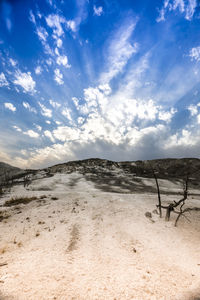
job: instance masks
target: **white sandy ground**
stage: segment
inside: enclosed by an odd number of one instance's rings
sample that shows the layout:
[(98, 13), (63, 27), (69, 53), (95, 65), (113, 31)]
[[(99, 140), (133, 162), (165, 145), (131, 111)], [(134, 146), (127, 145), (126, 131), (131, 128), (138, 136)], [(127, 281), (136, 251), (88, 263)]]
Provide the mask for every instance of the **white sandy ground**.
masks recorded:
[[(174, 216), (170, 222), (166, 222), (155, 214), (152, 214), (154, 222), (145, 217), (145, 212), (154, 210), (157, 200), (156, 194), (127, 194), (107, 193), (97, 190), (91, 182), (87, 182), (81, 174), (75, 173), (69, 175), (57, 174), (51, 178), (36, 180), (26, 189), (22, 186), (15, 186), (10, 193), (4, 200), (13, 196), (36, 196), (47, 195), (45, 201), (34, 201), (26, 205), (8, 208), (0, 208), (9, 211), (12, 216), (0, 223), (0, 265), (6, 263), (8, 264), (0, 267), (0, 299), (27, 300), (40, 300), (57, 299), (61, 300), (80, 299), (91, 300), (118, 299), (159, 300), (164, 299), (177, 300), (200, 299), (200, 213), (194, 213), (190, 216), (191, 224), (182, 217), (177, 228), (174, 227)], [(200, 206), (200, 200), (194, 198), (190, 200), (191, 206)], [(163, 200), (167, 201), (177, 199), (175, 196), (163, 196)], [(73, 180), (78, 180), (76, 185), (71, 184)], [(52, 201), (52, 196), (60, 198)]]

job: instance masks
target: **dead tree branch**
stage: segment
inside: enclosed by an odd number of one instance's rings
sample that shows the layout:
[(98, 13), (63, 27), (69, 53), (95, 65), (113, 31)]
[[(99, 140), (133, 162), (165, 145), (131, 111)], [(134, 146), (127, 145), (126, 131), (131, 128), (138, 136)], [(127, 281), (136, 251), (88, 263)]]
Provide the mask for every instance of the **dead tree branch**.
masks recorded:
[(150, 162), (149, 163), (150, 167), (153, 174), (154, 178), (156, 182), (157, 191), (158, 197), (158, 204), (157, 206), (159, 210), (159, 215), (161, 219), (162, 217), (162, 205), (161, 201), (160, 190), (158, 182), (158, 178), (157, 177), (156, 172), (153, 168)]

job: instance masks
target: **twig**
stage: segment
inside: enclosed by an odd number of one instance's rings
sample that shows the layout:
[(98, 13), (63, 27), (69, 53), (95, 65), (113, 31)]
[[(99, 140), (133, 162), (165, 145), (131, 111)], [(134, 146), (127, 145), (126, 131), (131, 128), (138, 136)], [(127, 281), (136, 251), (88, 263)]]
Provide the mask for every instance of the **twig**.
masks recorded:
[(9, 264), (7, 263), (0, 263), (0, 267), (7, 265)]

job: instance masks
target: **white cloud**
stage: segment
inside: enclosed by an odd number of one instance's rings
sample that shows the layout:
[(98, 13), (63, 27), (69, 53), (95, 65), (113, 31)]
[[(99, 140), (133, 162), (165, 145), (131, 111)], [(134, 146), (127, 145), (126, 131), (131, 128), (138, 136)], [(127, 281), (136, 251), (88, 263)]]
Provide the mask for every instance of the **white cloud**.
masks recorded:
[(55, 122), (57, 125), (61, 125), (63, 123), (59, 121), (55, 121)]
[(35, 69), (35, 74), (39, 75), (40, 74), (42, 73), (42, 69), (41, 66), (37, 66)]
[(58, 108), (62, 105), (58, 103), (59, 102), (53, 101), (51, 98), (49, 101), (51, 105), (55, 108)]
[(56, 41), (58, 49), (59, 48), (61, 48), (63, 43), (61, 39), (59, 37)]
[(62, 111), (62, 115), (63, 115), (70, 121), (72, 121), (71, 112), (71, 110), (67, 108), (64, 108)]
[(28, 130), (28, 131), (22, 133), (26, 135), (27, 135), (32, 138), (38, 138), (39, 136), (40, 135), (36, 132), (32, 130)]
[(54, 80), (60, 85), (64, 84), (63, 77), (63, 76), (59, 69), (55, 69), (54, 72)]
[(189, 53), (189, 57), (190, 56), (192, 60), (200, 61), (200, 46), (192, 48), (191, 49)]
[(162, 8), (159, 11), (159, 15), (156, 20), (158, 22), (164, 21), (165, 19), (165, 15), (169, 12), (178, 10), (181, 14), (184, 14), (185, 19), (189, 21), (191, 21), (195, 12), (195, 10), (197, 6), (197, 0), (185, 0), (187, 1), (181, 0), (164, 0)]
[(17, 65), (17, 61), (11, 58), (9, 60), (10, 64), (14, 67)]
[(45, 130), (47, 131), (44, 131), (44, 135), (49, 138), (52, 142), (55, 142), (55, 140), (52, 134), (49, 130)]
[(111, 41), (107, 51), (106, 50), (107, 62), (107, 69), (101, 76), (100, 81), (103, 83), (107, 83), (120, 73), (126, 65), (128, 61), (132, 56), (133, 54), (137, 53), (138, 49), (138, 45), (137, 43), (133, 44), (129, 41), (136, 25), (136, 20), (131, 19), (120, 27), (120, 29), (113, 35), (115, 36), (111, 38)]
[(0, 87), (7, 86), (9, 86), (9, 84), (3, 72), (1, 73), (0, 74)]
[(16, 107), (11, 103), (4, 103), (5, 108), (6, 108), (14, 112), (16, 111)]
[(41, 131), (42, 129), (42, 127), (41, 126), (36, 124), (37, 125), (35, 125), (38, 131)]
[(161, 111), (163, 110), (159, 111), (158, 117), (160, 121), (161, 120), (167, 122), (167, 123), (170, 122), (173, 116), (173, 115), (178, 111), (172, 108), (170, 111)]
[(24, 92), (33, 92), (31, 93), (35, 92), (35, 81), (32, 79), (31, 74), (30, 72), (24, 73), (23, 73), (20, 71), (18, 71), (15, 75), (16, 80), (15, 78), (14, 83), (14, 84), (19, 85), (24, 89)]
[(48, 35), (47, 30), (46, 32), (45, 28), (40, 26), (41, 27), (37, 27), (36, 30), (36, 32), (39, 38), (42, 42), (46, 42)]
[(67, 25), (69, 29), (70, 28), (73, 32), (76, 32), (77, 28), (76, 22), (74, 20), (71, 20), (67, 21)]
[(96, 7), (94, 4), (93, 8), (94, 12), (94, 15), (101, 16), (103, 12), (103, 7), (102, 6)]
[(57, 140), (59, 140), (63, 142), (66, 141), (71, 141), (78, 140), (80, 136), (80, 132), (79, 129), (73, 128), (66, 126), (61, 126), (59, 127), (53, 131), (53, 134)]
[(29, 15), (29, 19), (32, 23), (36, 25), (36, 20), (34, 15), (32, 11), (33, 10), (30, 10)]
[(52, 14), (47, 17), (46, 18), (46, 22), (49, 27), (53, 29), (54, 36), (55, 35), (59, 37), (63, 35), (64, 33), (62, 26), (62, 24), (65, 24), (66, 23), (66, 19), (63, 17), (57, 14)]
[(193, 17), (195, 10), (197, 6), (197, 0), (188, 0), (188, 6), (186, 8), (186, 14), (185, 18), (188, 20), (191, 20)]
[(50, 118), (52, 117), (52, 110), (47, 108), (48, 107), (45, 107), (42, 103), (38, 102), (38, 103), (41, 108), (41, 113), (42, 115), (47, 117)]
[(19, 132), (22, 132), (21, 128), (20, 128), (17, 126), (13, 126), (14, 129)]
[(56, 60), (58, 65), (62, 65), (67, 68), (68, 68), (72, 67), (68, 64), (68, 60), (67, 56), (63, 55), (64, 56), (59, 55), (61, 56), (58, 56), (57, 60)]
[(30, 106), (30, 104), (26, 102), (23, 102), (23, 106), (28, 110), (31, 112), (36, 113), (37, 113), (36, 109)]
[(196, 105), (191, 104), (188, 108), (188, 109), (190, 112), (191, 116), (194, 116), (198, 114), (198, 105), (194, 106)]

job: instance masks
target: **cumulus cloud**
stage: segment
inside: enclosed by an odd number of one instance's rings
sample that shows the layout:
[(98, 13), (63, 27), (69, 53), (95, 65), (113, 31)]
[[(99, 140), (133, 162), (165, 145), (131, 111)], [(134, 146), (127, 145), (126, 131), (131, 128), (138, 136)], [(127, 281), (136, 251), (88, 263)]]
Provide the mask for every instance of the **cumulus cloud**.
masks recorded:
[(13, 127), (16, 131), (21, 132), (22, 132), (21, 128), (17, 127), (19, 126), (14, 125)]
[(38, 112), (36, 110), (33, 106), (32, 108), (28, 102), (24, 102), (22, 103), (24, 107), (25, 108), (31, 112), (36, 113)]
[(49, 102), (54, 108), (58, 108), (62, 105), (61, 104), (57, 102), (52, 100), (51, 98), (49, 101)]
[(26, 135), (27, 135), (32, 138), (38, 138), (39, 136), (40, 135), (36, 132), (32, 130), (28, 130), (28, 131), (22, 133)]
[(3, 72), (1, 73), (0, 74), (0, 87), (7, 86), (9, 86), (9, 84)]
[(80, 130), (76, 128), (72, 128), (67, 126), (59, 126), (58, 128), (53, 131), (53, 134), (57, 140), (59, 140), (63, 142), (66, 141), (71, 141), (78, 140), (80, 136)]
[(188, 108), (188, 109), (190, 112), (191, 116), (194, 116), (198, 114), (198, 109), (199, 105), (198, 104), (196, 105), (191, 104)]
[(66, 19), (58, 14), (49, 14), (51, 15), (47, 15), (49, 16), (45, 18), (46, 20), (47, 25), (51, 28), (52, 28), (54, 35), (59, 37), (63, 35), (64, 33), (62, 25), (66, 23)]
[(38, 103), (41, 108), (41, 113), (42, 115), (47, 117), (50, 118), (52, 117), (52, 110), (47, 108), (47, 107), (42, 104), (43, 103), (38, 102)]
[(37, 66), (35, 69), (35, 74), (40, 75), (42, 73), (42, 69), (41, 66)]
[(42, 129), (42, 127), (40, 125), (36, 124), (35, 125), (38, 131), (41, 131)]
[(17, 65), (17, 61), (11, 58), (9, 60), (10, 64), (14, 67)]
[(77, 28), (76, 23), (74, 20), (71, 20), (67, 21), (67, 25), (69, 29), (70, 28), (73, 32), (76, 32)]
[(94, 12), (94, 15), (101, 16), (103, 12), (103, 7), (102, 6), (96, 7), (94, 4), (93, 8)]
[(56, 41), (58, 49), (59, 48), (61, 48), (63, 43), (61, 39), (59, 37)]
[(60, 85), (64, 84), (63, 78), (63, 74), (61, 73), (59, 69), (55, 69), (54, 72), (54, 80)]
[(55, 142), (55, 140), (52, 134), (49, 130), (45, 130), (44, 133), (44, 135), (50, 139), (52, 141), (50, 142)]
[(62, 65), (67, 68), (68, 68), (72, 67), (68, 64), (68, 60), (67, 56), (63, 55), (64, 56), (60, 55), (59, 55), (57, 59), (58, 60), (56, 60), (58, 65)]
[(192, 60), (200, 61), (200, 46), (192, 48), (191, 48), (189, 53), (189, 57), (190, 56)]
[(41, 27), (37, 27), (36, 30), (36, 32), (39, 38), (42, 42), (46, 42), (48, 35), (47, 30), (46, 32), (45, 28), (40, 26)]
[(4, 103), (5, 108), (6, 108), (14, 112), (16, 111), (16, 107), (11, 103)]
[(15, 74), (15, 78), (16, 78), (13, 83), (22, 87), (25, 93), (26, 92), (31, 92), (31, 93), (35, 92), (35, 86), (36, 84), (34, 80), (32, 79), (31, 74), (30, 72), (24, 73), (20, 71), (19, 71)]

